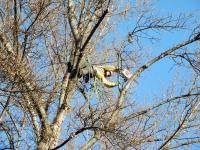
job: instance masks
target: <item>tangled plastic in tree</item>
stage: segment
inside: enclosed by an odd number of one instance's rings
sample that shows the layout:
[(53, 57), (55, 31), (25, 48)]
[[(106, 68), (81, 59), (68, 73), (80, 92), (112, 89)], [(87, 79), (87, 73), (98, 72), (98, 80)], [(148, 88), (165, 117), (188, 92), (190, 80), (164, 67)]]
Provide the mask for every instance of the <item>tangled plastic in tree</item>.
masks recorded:
[[(123, 70), (111, 65), (107, 65), (103, 66), (99, 65), (91, 65), (88, 63), (84, 62), (80, 69), (78, 73), (78, 78), (83, 78), (86, 84), (91, 78), (95, 78), (95, 77), (101, 81), (106, 87), (111, 88), (119, 85), (119, 82), (117, 82), (109, 81), (107, 77), (112, 77), (113, 73), (114, 72), (120, 75), (126, 81), (131, 78), (132, 74), (129, 70), (125, 69), (123, 69)], [(68, 63), (68, 67), (71, 68), (71, 63)], [(74, 72), (72, 71), (70, 70), (70, 72)]]
[(93, 68), (95, 71), (95, 76), (100, 80), (101, 80), (106, 87), (111, 88), (116, 86), (120, 84), (117, 82), (113, 82), (106, 79), (107, 75), (107, 73), (109, 73), (108, 77), (112, 76), (112, 72), (115, 72), (122, 76), (125, 80), (126, 81), (131, 78), (132, 74), (129, 70), (125, 69), (121, 70), (114, 66), (93, 66)]

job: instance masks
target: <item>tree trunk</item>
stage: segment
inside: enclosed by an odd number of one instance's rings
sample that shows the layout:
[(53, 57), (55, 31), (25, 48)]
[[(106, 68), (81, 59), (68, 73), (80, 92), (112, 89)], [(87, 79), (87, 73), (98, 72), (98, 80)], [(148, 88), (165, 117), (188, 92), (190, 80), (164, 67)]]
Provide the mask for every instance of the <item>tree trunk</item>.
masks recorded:
[(37, 145), (37, 150), (48, 150), (54, 148), (57, 144), (59, 138), (60, 132), (60, 127), (54, 128), (53, 129), (49, 127), (48, 128), (48, 129), (43, 132), (40, 136), (40, 139)]
[(59, 132), (52, 132), (52, 134), (46, 135), (47, 136), (39, 141), (37, 146), (37, 150), (46, 150), (53, 149), (57, 144), (58, 139), (60, 134)]
[(75, 89), (76, 83), (76, 81), (71, 80), (71, 82), (69, 84), (69, 88), (66, 93), (67, 93), (67, 97), (66, 98), (63, 102), (63, 107), (59, 108), (60, 110), (56, 117), (54, 121), (55, 122), (50, 125), (48, 125), (48, 127), (42, 131), (40, 137), (37, 138), (40, 139), (37, 145), (37, 150), (47, 150), (55, 148), (58, 143), (58, 142), (60, 135), (61, 130), (61, 126), (65, 117), (70, 110), (68, 104), (72, 98), (74, 94), (76, 87)]
[(46, 143), (42, 141), (39, 143), (38, 142), (37, 150), (49, 150), (50, 145), (48, 144), (50, 143)]

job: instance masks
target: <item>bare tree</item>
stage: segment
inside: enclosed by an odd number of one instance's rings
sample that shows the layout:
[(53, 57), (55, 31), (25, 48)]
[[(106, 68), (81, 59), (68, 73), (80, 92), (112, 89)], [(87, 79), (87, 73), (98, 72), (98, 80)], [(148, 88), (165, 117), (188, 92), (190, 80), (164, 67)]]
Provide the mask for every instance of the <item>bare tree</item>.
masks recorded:
[[(153, 42), (159, 39), (156, 33), (189, 29), (187, 25), (190, 16), (180, 15), (175, 18), (171, 15), (163, 16), (154, 15), (151, 5), (145, 1), (133, 3), (133, 1), (92, 0), (0, 0), (0, 107), (0, 149), (35, 149), (42, 150), (63, 148), (84, 150), (96, 147), (100, 149), (173, 149), (198, 143), (200, 139), (199, 92), (200, 52), (198, 47), (186, 47), (200, 40), (200, 27), (197, 23), (192, 29), (186, 40), (162, 52), (157, 56), (149, 57), (143, 45), (144, 40)], [(140, 107), (134, 99), (133, 89), (137, 90), (137, 80), (143, 72), (166, 57), (174, 61), (175, 67), (189, 67), (194, 77), (190, 77), (191, 82), (190, 86), (179, 85), (172, 83), (173, 87), (167, 91), (166, 96), (159, 95), (158, 99), (151, 98), (152, 104)], [(87, 84), (79, 74), (83, 66), (103, 65), (107, 64), (130, 69), (133, 73), (129, 81), (124, 81), (118, 75), (115, 80), (120, 83), (118, 87), (111, 89), (105, 88), (101, 81), (91, 78)], [(126, 37), (118, 37), (114, 32), (123, 22), (126, 26), (126, 21), (131, 18), (135, 22), (127, 32)], [(181, 92), (177, 96), (176, 88), (180, 88)]]

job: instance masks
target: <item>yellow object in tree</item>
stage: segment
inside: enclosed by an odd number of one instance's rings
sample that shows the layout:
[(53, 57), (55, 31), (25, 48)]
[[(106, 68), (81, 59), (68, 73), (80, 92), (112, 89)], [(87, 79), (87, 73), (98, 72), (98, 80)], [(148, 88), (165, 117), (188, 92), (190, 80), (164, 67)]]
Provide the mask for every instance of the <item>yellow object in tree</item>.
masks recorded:
[(118, 83), (107, 80), (105, 76), (105, 71), (119, 72), (118, 71), (118, 69), (116, 67), (112, 66), (93, 66), (93, 68), (95, 72), (95, 76), (100, 80), (101, 80), (101, 81), (106, 87), (110, 88), (114, 87), (118, 85)]

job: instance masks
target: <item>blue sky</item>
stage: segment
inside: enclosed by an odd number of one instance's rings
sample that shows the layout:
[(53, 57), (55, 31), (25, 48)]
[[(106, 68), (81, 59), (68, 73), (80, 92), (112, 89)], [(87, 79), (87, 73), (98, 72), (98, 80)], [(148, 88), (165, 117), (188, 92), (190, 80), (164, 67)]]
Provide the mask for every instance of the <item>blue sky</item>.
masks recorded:
[[(182, 67), (177, 70), (177, 68), (172, 66), (174, 66), (174, 62), (171, 60), (167, 58), (164, 59), (151, 66), (147, 71), (143, 72), (139, 78), (138, 79), (138, 83), (136, 92), (136, 96), (139, 102), (143, 101), (146, 96), (146, 98), (153, 95), (159, 95), (160, 92), (166, 88), (167, 89), (170, 84), (175, 79), (175, 75), (179, 72), (180, 77), (178, 78), (181, 80), (188, 79), (192, 77), (192, 72), (186, 68)], [(199, 13), (195, 13), (195, 18), (199, 18), (200, 10), (199, 12), (198, 10), (200, 7), (200, 1), (196, 0), (162, 0), (154, 3), (159, 13), (159, 15), (163, 15), (172, 14), (175, 16), (181, 13), (187, 13), (185, 14), (193, 13), (194, 11)], [(162, 39), (158, 42), (155, 42), (151, 44), (149, 43), (148, 42), (148, 46), (150, 46), (152, 50), (152, 55), (155, 56), (164, 51), (170, 48), (171, 48), (177, 44), (186, 40), (189, 38), (191, 31), (189, 30), (179, 30), (181, 31), (169, 32), (165, 32), (159, 35)], [(193, 48), (197, 45), (195, 44), (191, 44), (193, 45), (187, 46), (189, 48)]]
[(159, 7), (167, 11), (171, 11), (175, 12), (178, 11), (183, 12), (181, 11), (188, 12), (186, 11), (191, 12), (192, 10), (196, 10), (200, 8), (200, 4), (199, 0), (159, 0), (157, 3), (157, 7)]
[[(163, 91), (167, 90), (167, 89), (173, 81), (179, 83), (184, 80), (188, 80), (187, 84), (189, 85), (190, 83), (188, 79), (190, 79), (191, 78), (193, 74), (191, 70), (187, 68), (181, 67), (178, 70), (175, 66), (172, 70), (172, 68), (174, 64), (175, 63), (167, 58), (166, 58), (151, 66), (151, 68), (141, 74), (141, 75), (138, 79), (138, 83), (136, 87), (136, 101), (139, 103), (143, 103), (147, 104), (148, 103), (152, 103), (152, 100), (153, 96), (158, 96), (163, 93)], [(187, 14), (195, 12), (194, 14), (194, 18), (198, 18), (200, 21), (200, 1), (198, 0), (161, 0), (154, 3), (157, 9), (158, 9), (161, 15), (170, 14), (178, 15), (180, 13), (185, 13)], [(187, 40), (191, 32), (190, 30), (184, 31), (186, 30), (182, 31), (174, 32), (167, 33), (164, 33), (160, 35), (160, 36), (164, 37), (159, 42), (151, 44), (152, 50), (153, 48), (153, 52), (156, 55), (163, 51), (173, 47), (174, 46), (180, 42), (183, 41)], [(199, 144), (193, 145), (195, 146), (190, 147), (191, 150), (198, 150), (199, 148)], [(192, 45), (186, 47), (190, 48), (193, 48), (197, 46), (196, 44), (192, 44)], [(178, 73), (179, 77), (176, 81), (175, 78)], [(179, 92), (179, 87), (177, 87), (177, 95)], [(191, 21), (191, 26), (193, 25)]]

